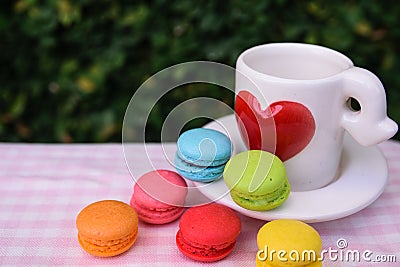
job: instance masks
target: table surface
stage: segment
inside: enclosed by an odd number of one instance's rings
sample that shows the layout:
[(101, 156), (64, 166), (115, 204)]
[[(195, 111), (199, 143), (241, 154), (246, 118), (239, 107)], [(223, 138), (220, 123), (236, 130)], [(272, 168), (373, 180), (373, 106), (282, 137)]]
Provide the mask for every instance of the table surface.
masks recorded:
[[(175, 245), (175, 237), (179, 221), (163, 225), (151, 225), (140, 222), (138, 239), (133, 247), (125, 253), (111, 258), (99, 258), (91, 256), (82, 250), (77, 241), (77, 231), (75, 227), (75, 219), (80, 210), (90, 203), (105, 199), (116, 199), (129, 203), (133, 188), (134, 181), (126, 165), (122, 144), (23, 144), (1, 143), (0, 150), (0, 266), (23, 265), (50, 266), (59, 265), (78, 266), (82, 265), (151, 266), (255, 266), (255, 256), (257, 251), (256, 236), (258, 229), (266, 222), (241, 215), (242, 229), (235, 248), (231, 255), (221, 261), (213, 263), (201, 263), (192, 261), (181, 254)], [(353, 215), (332, 221), (312, 224), (322, 236), (324, 250), (330, 248), (345, 252), (351, 250), (357, 250), (372, 258), (389, 259), (391, 254), (396, 257), (397, 263), (378, 264), (381, 266), (398, 266), (400, 258), (400, 143), (395, 141), (387, 141), (378, 145), (387, 159), (389, 172), (389, 182), (384, 192), (372, 205)], [(162, 153), (165, 148), (174, 150), (174, 144), (146, 144), (148, 154), (139, 153), (130, 159), (140, 168), (145, 157), (149, 157), (155, 168), (173, 169)], [(324, 261), (324, 266), (377, 266), (377, 263), (357, 262), (332, 261), (335, 255)], [(346, 249), (338, 250), (337, 241), (344, 238), (348, 245)], [(142, 145), (132, 144), (132, 150)], [(150, 171), (142, 167), (141, 172)]]

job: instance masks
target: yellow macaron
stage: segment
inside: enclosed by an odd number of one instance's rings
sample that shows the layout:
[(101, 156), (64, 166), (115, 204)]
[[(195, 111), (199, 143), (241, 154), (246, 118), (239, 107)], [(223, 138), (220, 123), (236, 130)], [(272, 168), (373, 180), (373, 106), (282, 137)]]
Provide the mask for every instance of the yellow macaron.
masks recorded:
[(256, 263), (257, 267), (288, 266), (293, 267), (297, 266), (308, 267), (318, 267), (322, 266), (322, 261), (320, 260), (320, 256), (322, 248), (322, 242), (319, 233), (311, 226), (301, 221), (285, 219), (279, 219), (267, 223), (261, 227), (257, 235), (258, 251), (256, 257)]

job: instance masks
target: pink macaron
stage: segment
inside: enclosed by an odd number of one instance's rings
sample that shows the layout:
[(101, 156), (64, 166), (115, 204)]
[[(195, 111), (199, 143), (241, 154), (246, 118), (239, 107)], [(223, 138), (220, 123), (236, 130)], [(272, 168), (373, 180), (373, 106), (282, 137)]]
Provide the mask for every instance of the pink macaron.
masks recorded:
[(129, 204), (137, 211), (139, 219), (145, 222), (153, 224), (163, 224), (171, 222), (180, 217), (184, 210), (185, 201), (188, 191), (186, 182), (178, 173), (168, 170), (155, 170), (142, 175), (137, 181), (134, 187), (134, 191)]

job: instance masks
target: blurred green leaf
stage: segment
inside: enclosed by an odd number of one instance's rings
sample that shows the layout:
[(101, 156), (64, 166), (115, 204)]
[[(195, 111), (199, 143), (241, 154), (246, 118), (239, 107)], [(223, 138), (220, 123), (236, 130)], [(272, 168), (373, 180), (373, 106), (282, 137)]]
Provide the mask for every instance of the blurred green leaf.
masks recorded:
[[(387, 91), (389, 115), (400, 123), (400, 74), (400, 59), (398, 45), (400, 41), (400, 6), (387, 1), (325, 1), (321, 0), (303, 1), (239, 1), (198, 1), (158, 0), (146, 1), (42, 0), (1, 1), (0, 11), (0, 141), (52, 142), (120, 142), (122, 122), (125, 110), (135, 90), (149, 77), (167, 67), (183, 62), (197, 60), (210, 60), (234, 66), (238, 55), (247, 48), (258, 44), (274, 42), (302, 42), (318, 44), (338, 50), (351, 58), (356, 65), (371, 70), (381, 79)], [(147, 123), (147, 139), (159, 142), (161, 124), (172, 108), (191, 97), (202, 95), (216, 98), (233, 106), (233, 96), (228, 96), (225, 91), (208, 85), (187, 86), (184, 91), (174, 91), (166, 95), (154, 108)], [(191, 121), (190, 127), (201, 126), (204, 120)], [(139, 136), (139, 132), (131, 131), (130, 136)], [(143, 107), (150, 104), (143, 100)]]
[(24, 112), (26, 104), (27, 96), (23, 94), (19, 94), (14, 100), (14, 101), (11, 106), (9, 112), (12, 117), (17, 118)]

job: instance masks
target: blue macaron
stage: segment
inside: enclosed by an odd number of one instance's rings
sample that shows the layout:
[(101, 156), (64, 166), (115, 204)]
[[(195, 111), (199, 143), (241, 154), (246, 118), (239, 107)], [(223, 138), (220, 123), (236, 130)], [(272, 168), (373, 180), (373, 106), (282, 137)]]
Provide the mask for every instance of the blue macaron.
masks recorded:
[(177, 171), (184, 177), (190, 180), (202, 182), (210, 182), (215, 180), (221, 176), (226, 162), (230, 159), (232, 152), (232, 144), (229, 138), (224, 134), (215, 130), (203, 128), (196, 128), (185, 132), (178, 138), (177, 145), (178, 149), (174, 161)]

